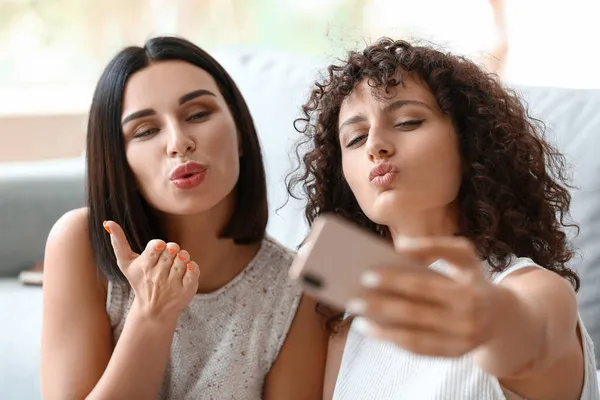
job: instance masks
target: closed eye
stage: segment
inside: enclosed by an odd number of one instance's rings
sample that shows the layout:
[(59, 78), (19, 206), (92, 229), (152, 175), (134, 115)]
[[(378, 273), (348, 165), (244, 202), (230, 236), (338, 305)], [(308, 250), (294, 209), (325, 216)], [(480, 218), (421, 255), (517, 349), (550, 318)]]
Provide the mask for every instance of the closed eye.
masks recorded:
[(136, 138), (141, 138), (156, 134), (159, 130), (160, 129), (154, 128), (150, 128), (152, 129), (143, 130), (145, 131), (136, 132), (133, 137)]
[(366, 135), (361, 135), (353, 139), (348, 143), (347, 142), (346, 148), (349, 148), (354, 146), (358, 144), (364, 139), (368, 136)]
[(186, 119), (186, 121), (195, 121), (204, 120), (213, 113), (210, 111), (204, 111), (202, 112), (201, 112), (193, 114)]
[(423, 123), (424, 119), (419, 119), (421, 120), (411, 120), (405, 121), (395, 125), (395, 128), (399, 128), (408, 130), (415, 129), (421, 125)]

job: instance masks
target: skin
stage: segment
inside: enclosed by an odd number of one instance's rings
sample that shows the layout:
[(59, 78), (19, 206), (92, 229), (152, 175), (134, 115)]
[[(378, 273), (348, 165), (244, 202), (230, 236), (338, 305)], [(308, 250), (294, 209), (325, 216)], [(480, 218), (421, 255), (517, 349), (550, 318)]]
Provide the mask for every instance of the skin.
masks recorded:
[[(457, 136), (451, 120), (440, 111), (431, 92), (417, 80), (407, 79), (404, 87), (398, 87), (389, 99), (378, 99), (365, 83), (360, 83), (344, 102), (340, 111), (340, 138), (343, 173), (362, 209), (370, 219), (390, 227), (398, 253), (420, 261), (423, 269), (378, 268), (368, 271), (363, 278), (363, 292), (347, 306), (360, 317), (352, 323), (368, 335), (390, 341), (411, 352), (432, 356), (458, 357), (471, 352), (475, 363), (486, 372), (497, 377), (504, 387), (528, 399), (578, 399), (583, 385), (583, 352), (577, 325), (577, 310), (575, 294), (569, 283), (553, 272), (533, 267), (512, 273), (496, 286), (486, 279), (473, 245), (465, 239), (453, 236), (458, 230), (458, 213), (455, 201), (460, 183), (461, 167)], [(348, 329), (330, 339), (324, 398), (331, 399)], [(384, 161), (390, 161), (398, 172), (392, 182), (384, 187), (375, 185), (367, 178), (373, 166)], [(453, 267), (451, 276), (443, 276), (425, 267), (440, 257)]]
[[(260, 245), (241, 246), (228, 239), (218, 239), (218, 232), (230, 217), (234, 206), (234, 188), (239, 176), (239, 137), (234, 121), (214, 80), (208, 73), (192, 65), (178, 61), (156, 62), (131, 76), (125, 88), (122, 118), (127, 160), (143, 196), (154, 207), (174, 242), (151, 241), (141, 255), (133, 253), (120, 226), (111, 220), (105, 224), (120, 267), (136, 295), (119, 341), (113, 349), (110, 326), (106, 310), (107, 281), (98, 277), (88, 233), (88, 210), (84, 208), (66, 213), (53, 227), (46, 245), (42, 345), (42, 385), (44, 398), (78, 399), (83, 398), (102, 399), (157, 398), (178, 318), (196, 292), (213, 292), (234, 278), (255, 255)], [(320, 397), (322, 387), (327, 339), (312, 300), (303, 298), (284, 344), (265, 382), (265, 399), (306, 399)], [(172, 169), (190, 160), (206, 164), (207, 177), (199, 187), (184, 191), (175, 188), (169, 179)]]

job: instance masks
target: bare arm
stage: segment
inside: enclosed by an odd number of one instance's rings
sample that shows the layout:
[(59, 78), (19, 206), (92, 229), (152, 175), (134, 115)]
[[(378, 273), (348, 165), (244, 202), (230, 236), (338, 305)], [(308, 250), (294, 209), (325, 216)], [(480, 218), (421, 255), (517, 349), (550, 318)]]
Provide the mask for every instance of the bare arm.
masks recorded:
[(473, 244), (465, 238), (449, 237), (399, 240), (395, 244), (399, 252), (415, 260), (444, 259), (449, 265), (445, 275), (429, 269), (389, 268), (377, 268), (369, 272), (371, 276), (362, 296), (364, 303), (349, 304), (350, 311), (361, 314), (366, 318), (359, 327), (372, 336), (393, 342), (405, 349), (418, 354), (433, 356), (456, 357), (471, 354), (475, 362), (487, 373), (498, 378), (504, 387), (528, 399), (577, 399), (582, 388), (584, 367), (582, 350), (577, 329), (577, 310), (574, 290), (567, 281), (553, 272), (533, 266), (511, 273), (497, 285), (488, 280)]
[(160, 320), (145, 315), (134, 305), (127, 319), (122, 333), (104, 373), (88, 397), (90, 399), (157, 399), (169, 355), (177, 320), (164, 319)]
[(337, 379), (341, 365), (343, 354), (349, 331), (351, 324), (344, 324), (338, 333), (334, 333), (330, 335), (327, 354), (327, 358), (324, 383), (323, 398), (325, 400), (329, 400), (333, 399)]
[(498, 377), (504, 386), (528, 398), (569, 398), (575, 393), (579, 392), (583, 378), (583, 353), (577, 331), (577, 307), (575, 293), (568, 282), (553, 272), (536, 268), (528, 268), (511, 274), (498, 285), (503, 289), (498, 295), (504, 298), (496, 304), (503, 304), (503, 309), (498, 309), (494, 316), (497, 332), (492, 340), (478, 349), (474, 354), (475, 360), (482, 368)]
[(265, 388), (265, 399), (270, 400), (284, 399), (295, 400), (306, 400), (321, 399), (323, 392), (323, 383), (327, 350), (327, 343), (329, 335), (324, 326), (324, 321), (322, 316), (316, 312), (314, 300), (304, 295), (301, 301), (295, 318), (286, 339), (274, 364), (266, 379)]
[(110, 324), (105, 310), (106, 291), (94, 268), (89, 240), (87, 240), (87, 210), (79, 209), (68, 213), (58, 220), (50, 232), (46, 247), (44, 263), (43, 313), (41, 363), (42, 394), (45, 399), (80, 399), (85, 397), (93, 388), (102, 375), (112, 352)]
[[(172, 314), (148, 315), (147, 308), (139, 307), (135, 301), (118, 343), (113, 352), (110, 326), (105, 307), (106, 291), (95, 267), (87, 230), (87, 210), (81, 209), (66, 213), (53, 227), (47, 242), (45, 260), (42, 343), (42, 390), (44, 398), (79, 399), (88, 397), (95, 399), (144, 399), (157, 397), (169, 353), (177, 317), (164, 317)], [(154, 318), (160, 316), (160, 322)]]

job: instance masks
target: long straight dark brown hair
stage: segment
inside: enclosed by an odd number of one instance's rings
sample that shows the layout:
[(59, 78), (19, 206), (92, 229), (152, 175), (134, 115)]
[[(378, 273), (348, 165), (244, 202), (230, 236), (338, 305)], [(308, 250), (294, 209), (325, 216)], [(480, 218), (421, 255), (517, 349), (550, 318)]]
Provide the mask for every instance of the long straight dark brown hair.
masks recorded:
[(127, 47), (120, 51), (108, 64), (102, 74), (96, 87), (89, 115), (87, 130), (87, 176), (86, 185), (91, 243), (97, 265), (107, 279), (125, 281), (124, 277), (117, 266), (110, 240), (102, 226), (104, 220), (113, 220), (123, 227), (133, 251), (141, 253), (149, 240), (158, 238), (168, 241), (163, 228), (158, 222), (154, 211), (140, 194), (125, 155), (124, 139), (120, 121), (123, 95), (128, 78), (154, 61), (169, 60), (180, 60), (194, 65), (210, 74), (215, 80), (232, 114), (241, 138), (240, 176), (236, 186), (236, 206), (231, 218), (221, 233), (221, 237), (233, 239), (238, 244), (256, 243), (264, 237), (268, 216), (266, 181), (261, 151), (255, 127), (249, 109), (238, 88), (230, 76), (218, 62), (203, 50), (186, 40), (175, 37), (156, 37), (147, 41), (143, 47)]

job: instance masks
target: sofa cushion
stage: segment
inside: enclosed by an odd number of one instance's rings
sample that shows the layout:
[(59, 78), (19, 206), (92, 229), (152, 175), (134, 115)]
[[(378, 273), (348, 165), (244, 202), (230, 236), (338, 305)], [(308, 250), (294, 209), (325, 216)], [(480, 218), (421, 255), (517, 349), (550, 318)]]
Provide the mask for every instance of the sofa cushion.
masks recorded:
[(72, 209), (80, 207), (84, 204), (84, 158), (49, 160), (35, 162), (18, 162), (0, 163), (0, 277), (17, 276), (21, 270), (30, 268), (38, 261), (42, 259), (47, 236), (55, 221), (63, 214)]
[(38, 287), (26, 287), (22, 285), (15, 279), (0, 279), (0, 318), (3, 327), (0, 336), (0, 391), (2, 399), (10, 400), (37, 399), (41, 398), (40, 387), (40, 359), (42, 312), (42, 289)]

